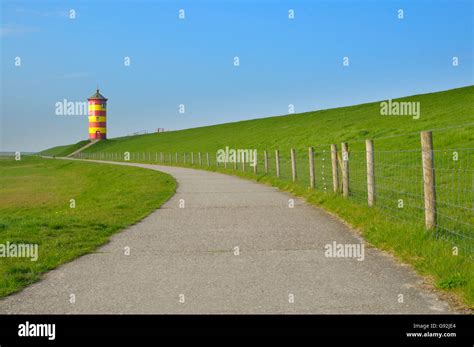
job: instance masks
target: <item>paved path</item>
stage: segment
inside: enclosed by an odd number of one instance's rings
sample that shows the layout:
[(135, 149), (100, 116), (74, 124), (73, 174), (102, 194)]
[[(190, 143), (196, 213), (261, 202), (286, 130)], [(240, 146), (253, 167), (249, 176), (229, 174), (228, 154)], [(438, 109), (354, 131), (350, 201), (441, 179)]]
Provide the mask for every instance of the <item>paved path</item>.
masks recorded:
[[(10, 297), (0, 301), (0, 313), (444, 313), (449, 312), (448, 305), (433, 294), (420, 288), (421, 280), (409, 269), (399, 265), (391, 258), (372, 248), (365, 248), (365, 258), (362, 262), (354, 258), (330, 258), (325, 256), (324, 246), (335, 241), (342, 244), (357, 244), (363, 242), (347, 226), (328, 214), (295, 198), (295, 208), (288, 208), (288, 200), (292, 197), (273, 188), (230, 176), (191, 169), (139, 164), (128, 164), (160, 170), (172, 175), (178, 180), (178, 191), (172, 199), (139, 223), (112, 237), (111, 242), (92, 254), (87, 255), (46, 274), (43, 280)], [(69, 302), (70, 294), (75, 294), (75, 304)], [(124, 247), (130, 247), (130, 255), (124, 255)], [(179, 208), (180, 199), (184, 200), (186, 208)], [(234, 247), (239, 247), (240, 255), (234, 255)], [(398, 302), (400, 293), (404, 303)], [(292, 294), (294, 303), (288, 302)]]

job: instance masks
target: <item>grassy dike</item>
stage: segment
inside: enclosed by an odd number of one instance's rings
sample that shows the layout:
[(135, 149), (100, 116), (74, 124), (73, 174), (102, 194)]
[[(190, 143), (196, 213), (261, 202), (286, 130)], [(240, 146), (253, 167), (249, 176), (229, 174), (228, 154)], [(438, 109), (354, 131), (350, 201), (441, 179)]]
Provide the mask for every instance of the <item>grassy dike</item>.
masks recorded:
[(61, 146), (54, 147), (53, 149), (49, 150), (45, 154), (46, 156), (59, 157), (64, 157), (71, 153), (81, 148), (90, 142), (88, 140), (84, 140), (78, 142), (74, 144)]
[[(155, 171), (132, 167), (48, 159), (24, 156), (21, 161), (16, 161), (12, 158), (0, 158), (0, 244), (15, 243), (38, 244), (38, 261), (22, 258), (0, 258), (0, 297), (10, 294), (39, 279), (41, 274), (77, 257), (93, 251), (99, 246), (107, 242), (111, 235), (140, 220), (158, 208), (174, 194), (177, 182), (169, 175)], [(75, 199), (75, 208), (71, 208), (71, 199)]]
[[(348, 142), (352, 150), (365, 150), (364, 140), (368, 138), (387, 138), (382, 141), (377, 141), (375, 150), (397, 150), (420, 148), (419, 131), (458, 126), (444, 135), (437, 133), (434, 139), (436, 148), (468, 147), (474, 148), (474, 127), (462, 126), (467, 123), (474, 124), (474, 85), (440, 92), (405, 97), (393, 100), (403, 102), (419, 102), (421, 110), (420, 119), (414, 119), (410, 116), (381, 116), (380, 111), (380, 102), (295, 114), (207, 126), (183, 130), (106, 139), (88, 148), (85, 153), (162, 152), (204, 152), (215, 153), (218, 148), (251, 148), (259, 151), (277, 149), (286, 154), (292, 147), (306, 152), (308, 146), (314, 146), (316, 150), (324, 149), (329, 150), (329, 144), (335, 143)], [(76, 147), (80, 147), (81, 143), (56, 147), (42, 151), (44, 155), (59, 156), (71, 153)]]

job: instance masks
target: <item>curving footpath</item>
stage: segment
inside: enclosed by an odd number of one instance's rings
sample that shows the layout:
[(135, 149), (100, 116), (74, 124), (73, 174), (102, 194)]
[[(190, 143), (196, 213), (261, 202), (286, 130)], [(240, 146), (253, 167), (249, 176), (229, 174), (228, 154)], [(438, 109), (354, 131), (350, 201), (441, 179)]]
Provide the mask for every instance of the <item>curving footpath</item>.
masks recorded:
[[(113, 236), (110, 242), (93, 253), (83, 256), (44, 275), (42, 280), (0, 301), (0, 313), (293, 313), (451, 313), (447, 303), (437, 298), (436, 294), (423, 288), (421, 278), (410, 269), (397, 263), (391, 257), (365, 245), (364, 261), (355, 258), (327, 257), (325, 244), (360, 244), (364, 241), (345, 225), (327, 213), (274, 188), (227, 175), (184, 168), (142, 164), (114, 163), (121, 165), (130, 165), (163, 171), (175, 177), (178, 182), (177, 192), (167, 203), (140, 222)], [(296, 199), (294, 208), (288, 208), (288, 199)], [(76, 301), (71, 304), (72, 293)]]

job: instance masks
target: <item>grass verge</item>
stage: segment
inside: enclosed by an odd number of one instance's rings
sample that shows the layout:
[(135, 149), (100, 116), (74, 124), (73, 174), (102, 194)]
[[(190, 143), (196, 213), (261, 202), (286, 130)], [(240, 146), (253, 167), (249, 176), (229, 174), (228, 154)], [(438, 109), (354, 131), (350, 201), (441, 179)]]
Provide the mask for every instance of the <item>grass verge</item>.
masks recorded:
[[(0, 297), (6, 296), (38, 280), (41, 274), (77, 257), (93, 251), (99, 246), (107, 242), (111, 235), (140, 220), (159, 207), (175, 193), (176, 181), (170, 176), (160, 172), (133, 167), (37, 158), (24, 156), (20, 162), (10, 158), (0, 160), (0, 244), (38, 244), (38, 261), (27, 258), (0, 257)], [(75, 208), (71, 208), (72, 198), (75, 203)]]

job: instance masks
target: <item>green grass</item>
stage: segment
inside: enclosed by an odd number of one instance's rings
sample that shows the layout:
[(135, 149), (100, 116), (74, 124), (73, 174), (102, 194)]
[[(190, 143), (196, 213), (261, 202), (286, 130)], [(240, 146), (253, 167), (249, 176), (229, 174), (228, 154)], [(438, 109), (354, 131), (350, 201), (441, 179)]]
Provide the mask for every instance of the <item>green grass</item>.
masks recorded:
[[(440, 92), (407, 97), (395, 100), (420, 102), (422, 115), (418, 121), (409, 116), (381, 116), (379, 102), (285, 116), (265, 118), (178, 131), (112, 139), (100, 142), (85, 151), (84, 156), (113, 155), (122, 158), (124, 152), (131, 152), (136, 162), (155, 162), (156, 153), (165, 152), (178, 153), (181, 162), (186, 151), (189, 165), (190, 152), (201, 153), (209, 152), (212, 159), (211, 169), (256, 179), (304, 197), (310, 202), (323, 207), (359, 229), (365, 238), (374, 245), (390, 252), (405, 262), (412, 264), (418, 272), (431, 278), (437, 288), (457, 294), (470, 308), (474, 307), (474, 272), (472, 259), (474, 215), (472, 209), (474, 198), (472, 187), (474, 175), (474, 86)], [(433, 130), (439, 223), (437, 232), (428, 232), (424, 229), (423, 210), (423, 188), (419, 131)], [(350, 151), (350, 200), (332, 193), (329, 144), (348, 142)], [(231, 148), (255, 149), (259, 152), (258, 175), (215, 168), (215, 152), (227, 146)], [(366, 206), (365, 141), (368, 137), (374, 139), (377, 206), (371, 209)], [(316, 190), (308, 190), (308, 146), (315, 147)], [(298, 182), (291, 183), (290, 148), (297, 149), (297, 162)], [(279, 149), (281, 154), (281, 178), (275, 178), (274, 149)], [(270, 154), (270, 174), (263, 174), (262, 150), (268, 150)], [(403, 210), (396, 207), (399, 199), (405, 201)], [(452, 246), (459, 246), (459, 255), (453, 255)], [(460, 155), (456, 162), (452, 158), (455, 151)]]
[(89, 142), (88, 140), (84, 140), (75, 144), (62, 146), (59, 146), (51, 148), (42, 152), (43, 155), (47, 156), (58, 157), (62, 157), (66, 156), (71, 153), (84, 146)]
[[(421, 105), (421, 118), (416, 120), (409, 116), (381, 116), (379, 102), (292, 115), (265, 118), (177, 131), (109, 139), (101, 142), (87, 149), (87, 153), (98, 152), (116, 152), (121, 153), (125, 151), (136, 152), (144, 151), (157, 152), (163, 151), (180, 152), (190, 151), (213, 152), (226, 146), (233, 148), (254, 148), (260, 150), (279, 149), (286, 153), (290, 148), (305, 149), (309, 146), (314, 146), (318, 149), (329, 149), (328, 144), (348, 141), (354, 150), (364, 149), (363, 141), (367, 138), (377, 138), (411, 133), (411, 135), (401, 138), (387, 139), (376, 143), (377, 149), (392, 150), (419, 148), (419, 131), (440, 128), (456, 126), (467, 123), (474, 123), (474, 86), (452, 90), (397, 99), (397, 101), (418, 101)], [(453, 144), (464, 147), (474, 145), (474, 132), (472, 127), (461, 128), (449, 132), (449, 136), (436, 136), (435, 145), (439, 148), (446, 148)]]
[[(16, 161), (11, 158), (0, 158), (0, 244), (13, 243), (39, 244), (39, 256), (37, 262), (24, 258), (0, 258), (0, 297), (10, 294), (39, 279), (41, 274), (77, 257), (93, 251), (108, 240), (111, 235), (140, 220), (157, 208), (174, 194), (176, 183), (174, 179), (168, 175), (155, 171), (131, 167), (118, 167), (114, 165), (99, 165), (94, 163), (66, 161), (23, 156), (22, 161)], [(75, 199), (76, 207), (70, 209), (70, 199)]]

